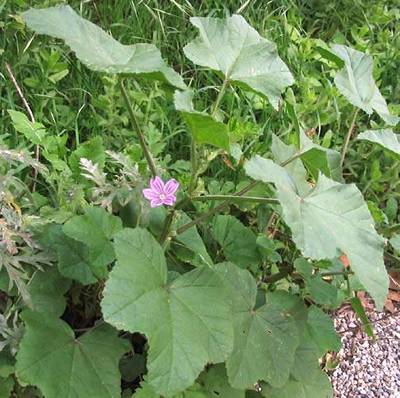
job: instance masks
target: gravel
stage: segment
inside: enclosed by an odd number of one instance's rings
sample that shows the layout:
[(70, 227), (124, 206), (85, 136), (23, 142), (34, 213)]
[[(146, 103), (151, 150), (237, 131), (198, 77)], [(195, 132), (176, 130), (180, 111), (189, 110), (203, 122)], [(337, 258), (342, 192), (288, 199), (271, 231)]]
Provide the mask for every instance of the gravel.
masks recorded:
[(334, 315), (335, 328), (342, 338), (342, 348), (338, 354), (339, 366), (329, 374), (335, 393), (334, 398), (400, 398), (400, 311), (392, 314), (373, 312), (368, 314), (375, 331), (375, 340), (370, 338), (361, 330), (356, 316), (351, 309), (343, 309)]

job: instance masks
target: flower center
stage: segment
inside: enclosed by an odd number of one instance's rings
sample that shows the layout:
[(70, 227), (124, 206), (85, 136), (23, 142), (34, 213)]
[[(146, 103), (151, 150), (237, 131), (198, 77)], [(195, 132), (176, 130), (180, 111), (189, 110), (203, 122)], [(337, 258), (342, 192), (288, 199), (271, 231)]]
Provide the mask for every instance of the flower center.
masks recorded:
[(162, 194), (159, 195), (159, 197), (161, 200), (165, 200), (166, 199), (166, 195), (162, 193)]

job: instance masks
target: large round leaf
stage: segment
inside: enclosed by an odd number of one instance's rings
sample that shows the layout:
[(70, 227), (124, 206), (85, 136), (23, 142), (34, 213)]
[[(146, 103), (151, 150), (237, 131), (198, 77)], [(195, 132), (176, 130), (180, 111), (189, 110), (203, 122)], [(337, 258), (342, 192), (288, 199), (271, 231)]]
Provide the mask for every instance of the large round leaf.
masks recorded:
[(49, 35), (63, 40), (76, 54), (80, 61), (92, 70), (118, 74), (135, 74), (164, 81), (178, 88), (186, 88), (182, 78), (162, 60), (160, 52), (154, 45), (141, 43), (133, 45), (123, 45), (103, 30), (94, 24), (82, 18), (69, 6), (59, 6), (43, 9), (31, 9), (21, 14), (27, 25), (37, 33)]
[(275, 44), (260, 36), (257, 31), (250, 26), (242, 16), (234, 15), (226, 19), (195, 17), (190, 18), (191, 23), (199, 29), (199, 37), (185, 46), (184, 51), (186, 56), (194, 63), (221, 72), (226, 80), (267, 97), (276, 110), (278, 108), (280, 95), (285, 88), (293, 84), (294, 80), (288, 68), (283, 61), (279, 58)]
[(105, 287), (102, 307), (104, 318), (119, 329), (143, 333), (148, 337), (150, 346), (148, 358), (148, 382), (157, 393), (168, 396), (183, 390), (193, 384), (195, 380), (207, 363), (216, 363), (224, 361), (232, 349), (233, 333), (230, 307), (218, 273), (207, 267), (199, 268), (180, 276), (168, 284), (166, 262), (162, 248), (148, 231), (139, 229), (125, 229), (115, 236), (115, 245), (117, 264), (111, 272)]
[(354, 184), (341, 184), (327, 178), (321, 174), (315, 187), (309, 192), (302, 195), (297, 191), (292, 182), (293, 179), (285, 169), (277, 165), (271, 160), (256, 156), (245, 164), (247, 174), (257, 180), (274, 183), (277, 188), (278, 198), (282, 206), (284, 219), (291, 229), (294, 241), (305, 257), (309, 257), (317, 260), (324, 259), (332, 259), (344, 253), (349, 259), (352, 268), (361, 282), (374, 299), (377, 306), (382, 308), (386, 298), (389, 282), (383, 259), (383, 238), (375, 231), (373, 220), (361, 193)]

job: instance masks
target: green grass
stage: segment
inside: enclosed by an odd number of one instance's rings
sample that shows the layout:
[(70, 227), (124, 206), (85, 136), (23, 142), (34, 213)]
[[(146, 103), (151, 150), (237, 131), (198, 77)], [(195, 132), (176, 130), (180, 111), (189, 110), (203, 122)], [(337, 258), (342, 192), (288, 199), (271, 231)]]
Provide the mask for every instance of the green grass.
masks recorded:
[[(315, 48), (319, 40), (349, 44), (361, 50), (370, 52), (376, 59), (375, 74), (383, 94), (390, 104), (397, 104), (400, 92), (397, 75), (400, 65), (396, 50), (400, 45), (398, 23), (400, 16), (395, 7), (396, 1), (337, 0), (329, 4), (318, 1), (283, 0), (277, 1), (254, 0), (246, 1), (215, 1), (163, 0), (139, 1), (118, 0), (97, 2), (69, 1), (70, 5), (84, 16), (108, 31), (122, 43), (150, 42), (159, 47), (170, 65), (183, 75), (189, 85), (195, 89), (202, 88), (195, 101), (198, 109), (209, 109), (215, 99), (222, 81), (216, 74), (207, 73), (186, 60), (182, 50), (185, 44), (197, 34), (188, 21), (192, 15), (203, 16), (209, 15), (222, 17), (239, 11), (262, 35), (276, 42), (280, 55), (289, 66), (297, 82), (292, 88), (296, 101), (297, 119), (307, 128), (313, 128), (321, 138), (328, 132), (333, 132), (332, 144), (340, 145), (351, 117), (352, 107), (336, 95), (330, 71), (318, 58)], [(51, 133), (57, 135), (68, 134), (68, 150), (74, 150), (78, 144), (98, 135), (103, 136), (107, 149), (128, 150), (134, 141), (127, 124), (127, 114), (112, 78), (103, 78), (77, 62), (73, 54), (58, 41), (42, 36), (35, 36), (23, 26), (17, 13), (33, 6), (43, 7), (58, 4), (58, 1), (19, 1), (3, 2), (1, 11), (2, 29), (0, 36), (0, 47), (3, 51), (2, 55), (0, 97), (0, 141), (12, 147), (24, 146), (24, 141), (13, 132), (6, 109), (17, 109), (24, 111), (4, 68), (4, 61), (11, 65), (37, 119), (46, 125)], [(296, 120), (283, 107), (283, 112), (276, 112), (265, 102), (255, 107), (252, 98), (238, 91), (230, 91), (221, 104), (226, 120), (235, 120), (256, 132), (257, 139), (248, 139), (249, 148), (267, 150), (272, 132), (291, 140)], [(152, 122), (160, 132), (167, 151), (179, 159), (187, 157), (189, 141), (185, 128), (172, 106), (171, 93), (150, 84), (138, 85), (131, 81), (129, 87), (138, 109), (139, 116), (146, 123)], [(69, 72), (63, 79), (54, 83), (51, 76), (65, 69)], [(222, 169), (229, 174), (229, 169), (217, 161), (211, 174)], [(369, 119), (365, 114), (360, 118), (359, 127)], [(354, 164), (354, 174), (362, 166)], [(378, 118), (371, 118), (379, 123)]]

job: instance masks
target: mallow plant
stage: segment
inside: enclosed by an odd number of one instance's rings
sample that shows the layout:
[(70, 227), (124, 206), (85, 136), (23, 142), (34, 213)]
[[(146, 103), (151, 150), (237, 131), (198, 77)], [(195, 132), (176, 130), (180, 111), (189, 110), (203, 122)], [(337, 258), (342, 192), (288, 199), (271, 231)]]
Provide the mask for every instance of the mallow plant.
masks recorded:
[[(219, 108), (225, 94), (232, 91), (251, 93), (269, 102), (275, 112), (283, 111), (285, 91), (297, 81), (279, 55), (275, 44), (263, 37), (238, 14), (226, 18), (194, 17), (190, 21), (198, 35), (182, 49), (189, 62), (222, 79), (219, 93), (209, 112), (196, 109), (193, 102), (203, 91), (194, 92), (177, 72), (166, 64), (155, 46), (142, 43), (124, 45), (65, 5), (44, 9), (31, 9), (21, 14), (29, 30), (61, 39), (87, 68), (100, 73), (117, 75), (130, 120), (133, 138), (138, 141), (146, 168), (132, 164), (128, 188), (132, 190), (133, 211), (127, 214), (119, 208), (89, 204), (79, 214), (60, 215), (39, 223), (34, 232), (40, 249), (49, 254), (46, 264), (28, 270), (25, 296), (14, 301), (15, 289), (2, 283), (2, 289), (9, 298), (8, 318), (0, 321), (2, 335), (12, 322), (21, 322), (16, 345), (0, 341), (0, 390), (4, 397), (31, 387), (31, 393), (48, 398), (106, 398), (117, 397), (158, 398), (199, 397), (240, 398), (261, 396), (271, 398), (332, 398), (330, 382), (318, 361), (329, 351), (338, 351), (341, 343), (328, 313), (348, 300), (361, 315), (365, 315), (354, 292), (365, 289), (380, 310), (385, 303), (389, 282), (384, 262), (384, 250), (392, 251), (385, 238), (399, 239), (394, 235), (381, 236), (374, 227), (374, 220), (357, 185), (345, 183), (342, 171), (360, 112), (379, 115), (383, 127), (358, 133), (359, 145), (379, 145), (388, 157), (398, 161), (400, 154), (399, 136), (392, 131), (399, 119), (392, 115), (374, 80), (372, 56), (341, 44), (326, 46), (323, 53), (332, 63), (331, 77), (338, 93), (354, 106), (354, 116), (339, 151), (320, 145), (305, 133), (307, 125), (291, 133), (292, 141), (284, 142), (274, 134), (267, 152), (257, 153), (245, 149), (232, 133), (230, 123)], [(183, 120), (190, 140), (190, 178), (182, 180), (153, 155), (125, 81), (133, 78), (140, 81), (156, 80), (174, 90), (171, 101)], [(207, 190), (200, 180), (217, 157), (231, 158), (236, 190), (229, 192)], [(81, 329), (73, 329), (74, 308), (79, 308), (81, 285), (95, 298), (94, 322)], [(90, 181), (93, 190), (105, 184), (106, 176), (99, 165), (83, 156), (79, 159), (83, 175)], [(138, 338), (145, 342), (138, 351)], [(3, 271), (3, 280), (12, 276)]]

